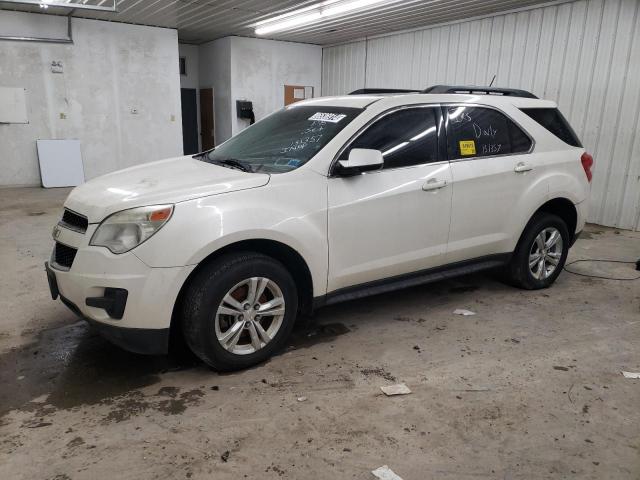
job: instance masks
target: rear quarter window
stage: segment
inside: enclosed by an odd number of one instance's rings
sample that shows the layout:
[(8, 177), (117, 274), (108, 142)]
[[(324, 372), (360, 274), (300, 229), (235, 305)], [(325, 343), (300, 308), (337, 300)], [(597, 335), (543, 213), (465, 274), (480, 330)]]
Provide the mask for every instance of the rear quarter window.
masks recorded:
[(522, 111), (561, 140), (569, 145), (582, 148), (581, 142), (568, 122), (557, 108), (528, 108), (526, 109), (521, 109)]

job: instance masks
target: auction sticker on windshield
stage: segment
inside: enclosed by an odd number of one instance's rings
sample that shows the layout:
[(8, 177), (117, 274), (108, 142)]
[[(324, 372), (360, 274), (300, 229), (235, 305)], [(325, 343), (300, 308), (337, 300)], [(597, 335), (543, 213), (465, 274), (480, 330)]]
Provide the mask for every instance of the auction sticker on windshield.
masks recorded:
[(308, 120), (313, 121), (319, 121), (324, 122), (337, 123), (347, 116), (344, 114), (327, 113), (319, 112), (315, 113), (315, 114), (308, 118)]

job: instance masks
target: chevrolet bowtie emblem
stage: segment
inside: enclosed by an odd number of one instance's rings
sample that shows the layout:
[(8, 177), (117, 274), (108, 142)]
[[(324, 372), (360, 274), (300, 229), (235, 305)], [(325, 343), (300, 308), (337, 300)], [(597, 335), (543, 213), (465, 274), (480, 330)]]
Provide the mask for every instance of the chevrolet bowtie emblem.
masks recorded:
[(53, 229), (52, 234), (53, 239), (56, 240), (59, 238), (61, 231), (61, 230), (57, 224)]

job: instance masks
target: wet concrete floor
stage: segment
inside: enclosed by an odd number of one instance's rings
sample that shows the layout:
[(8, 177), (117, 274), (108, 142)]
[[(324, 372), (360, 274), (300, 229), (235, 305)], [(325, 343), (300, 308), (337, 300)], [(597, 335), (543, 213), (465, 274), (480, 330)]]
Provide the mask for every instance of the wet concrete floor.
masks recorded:
[[(632, 278), (635, 274), (631, 265), (584, 261), (571, 266), (575, 274), (564, 272), (552, 289), (528, 293), (503, 285), (490, 275), (476, 275), (324, 308), (311, 322), (299, 325), (287, 349), (266, 363), (246, 371), (220, 375), (188, 355), (149, 357), (127, 353), (102, 339), (61, 304), (50, 300), (42, 265), (51, 248), (50, 231), (59, 214), (65, 190), (0, 190), (0, 313), (0, 479), (192, 478), (196, 479), (279, 478), (301, 479), (372, 478), (369, 471), (385, 463), (405, 479), (640, 478), (640, 380), (625, 379), (620, 371), (640, 371), (640, 281), (605, 280), (589, 276)], [(571, 259), (634, 259), (640, 258), (640, 234), (591, 226), (572, 250)], [(403, 397), (384, 397), (379, 386), (405, 382), (413, 392)], [(452, 313), (458, 307), (477, 313), (467, 318)]]

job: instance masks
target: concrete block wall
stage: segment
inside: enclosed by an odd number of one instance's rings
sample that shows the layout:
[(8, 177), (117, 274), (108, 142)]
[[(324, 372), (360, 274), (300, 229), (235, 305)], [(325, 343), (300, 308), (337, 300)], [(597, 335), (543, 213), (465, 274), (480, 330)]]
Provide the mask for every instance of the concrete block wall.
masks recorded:
[[(0, 186), (40, 185), (40, 178), (36, 148), (36, 139), (80, 139), (86, 179), (130, 166), (182, 154), (182, 138), (177, 30), (73, 18), (73, 44), (33, 43), (9, 41), (0, 41), (0, 87), (26, 87), (29, 124), (0, 124)], [(14, 24), (24, 23), (26, 31), (36, 18), (40, 24), (45, 17), (59, 23), (59, 18), (20, 12), (0, 11), (0, 16)], [(51, 61), (61, 61), (64, 73), (51, 73)]]
[(200, 45), (199, 54), (200, 88), (214, 87), (216, 145), (241, 131), (249, 125), (248, 120), (238, 119), (236, 113), (236, 100), (251, 100), (257, 121), (284, 106), (284, 85), (314, 86), (315, 96), (320, 96), (322, 69), (322, 48), (315, 45), (230, 36)]

